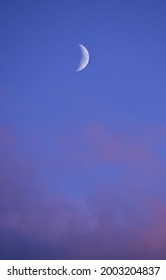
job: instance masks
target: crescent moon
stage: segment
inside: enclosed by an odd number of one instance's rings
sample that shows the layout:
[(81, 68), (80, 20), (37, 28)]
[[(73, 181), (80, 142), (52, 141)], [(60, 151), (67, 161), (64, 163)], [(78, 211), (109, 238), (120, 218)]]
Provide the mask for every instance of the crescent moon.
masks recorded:
[(88, 65), (89, 61), (89, 53), (87, 49), (81, 44), (78, 44), (80, 48), (82, 57), (81, 58), (80, 63), (76, 71), (78, 72), (82, 70)]

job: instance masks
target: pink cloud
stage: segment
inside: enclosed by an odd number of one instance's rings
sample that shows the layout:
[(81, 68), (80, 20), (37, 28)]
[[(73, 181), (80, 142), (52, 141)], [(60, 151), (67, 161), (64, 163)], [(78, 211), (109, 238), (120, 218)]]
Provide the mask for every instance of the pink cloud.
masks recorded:
[[(126, 169), (132, 168), (130, 169), (136, 168), (140, 171), (145, 173), (153, 172), (154, 176), (163, 175), (165, 171), (161, 162), (158, 154), (153, 147), (151, 143), (152, 139), (149, 139), (149, 130), (143, 129), (143, 132), (139, 127), (139, 132), (136, 132), (136, 128), (128, 130), (128, 128), (121, 130), (119, 127), (119, 131), (112, 131), (108, 129), (99, 123), (94, 122), (86, 126), (78, 129), (77, 126), (73, 128), (71, 132), (63, 130), (63, 133), (56, 135), (55, 145), (59, 154), (60, 154), (61, 160), (66, 166), (69, 162), (70, 168), (74, 161), (78, 163), (77, 166), (81, 164), (87, 166), (92, 167), (96, 165), (101, 165), (105, 163), (110, 164), (115, 164), (123, 167)], [(136, 133), (133, 136), (133, 131)]]
[(140, 236), (142, 240), (142, 245), (147, 249), (151, 248), (154, 250), (159, 250), (163, 248), (164, 245), (166, 248), (166, 218), (165, 220), (166, 214), (166, 202), (162, 202), (162, 201), (158, 199), (154, 199), (154, 201), (148, 201), (149, 206), (150, 205), (149, 209), (153, 214), (153, 218), (151, 222), (147, 227), (147, 228), (143, 230), (140, 234)]
[[(161, 178), (165, 183), (164, 168), (156, 152), (150, 144), (151, 143), (145, 131), (133, 137), (132, 130), (112, 131), (95, 122), (85, 127), (79, 127), (72, 125), (72, 129), (66, 128), (53, 139), (56, 152), (54, 157), (44, 151), (40, 154), (44, 167), (39, 177), (37, 162), (33, 160), (37, 137), (30, 137), (26, 144), (30, 157), (25, 156), (17, 151), (17, 158), (13, 156), (7, 156), (0, 159), (0, 226), (33, 238), (37, 240), (46, 241), (53, 245), (60, 245), (64, 249), (66, 257), (98, 258), (114, 256), (132, 257), (145, 256), (145, 250), (158, 255), (166, 243), (166, 225), (165, 221), (166, 211), (166, 203), (162, 202), (158, 190), (159, 186), (154, 185), (155, 179), (159, 185)], [(62, 172), (63, 179), (67, 175), (70, 176), (79, 177), (77, 188), (80, 196), (62, 192), (58, 186), (59, 181), (55, 180), (54, 191), (43, 179), (46, 172), (45, 166), (54, 173)], [(111, 176), (107, 175), (99, 184), (92, 175), (92, 170), (97, 178), (97, 171), (105, 164), (121, 166), (125, 171), (120, 180), (118, 173), (116, 180), (109, 181)], [(5, 129), (1, 131), (4, 136), (3, 149), (20, 150), (15, 145), (14, 136), (10, 130)], [(82, 191), (79, 185), (84, 179), (85, 174), (95, 189), (89, 194), (81, 198)], [(138, 171), (138, 175), (132, 174), (134, 168)]]

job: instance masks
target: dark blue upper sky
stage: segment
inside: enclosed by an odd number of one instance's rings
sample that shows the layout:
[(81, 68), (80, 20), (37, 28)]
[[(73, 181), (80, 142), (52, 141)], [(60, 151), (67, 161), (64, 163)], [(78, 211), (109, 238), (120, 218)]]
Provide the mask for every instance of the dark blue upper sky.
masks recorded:
[[(156, 217), (162, 217), (166, 214), (165, 185), (166, 150), (165, 146), (166, 134), (166, 84), (165, 80), (166, 66), (166, 2), (154, 0), (104, 0), (100, 1), (88, 0), (82, 1), (52, 0), (18, 1), (2, 0), (0, 4), (0, 128), (1, 141), (0, 156), (1, 173), (0, 186), (3, 199), (1, 228), (11, 232), (12, 237), (18, 234), (18, 241), (23, 234), (23, 244), (27, 237), (34, 241), (38, 240), (40, 249), (42, 242), (58, 245), (61, 241), (64, 245), (61, 252), (54, 255), (47, 250), (44, 258), (121, 258), (150, 258), (151, 254), (155, 258), (164, 258), (162, 249), (166, 244), (166, 224), (158, 226)], [(95, 244), (104, 239), (115, 245), (122, 235), (129, 248), (110, 254), (105, 244), (94, 251)], [(80, 59), (79, 43), (85, 45), (90, 55), (89, 65), (82, 71), (76, 72)], [(74, 250), (69, 254), (70, 241), (75, 240), (80, 251)], [(20, 255), (13, 250), (8, 255), (5, 251), (4, 258), (16, 258)], [(84, 240), (90, 253), (81, 252)], [(45, 229), (42, 217), (48, 221), (48, 215), (50, 220)], [(139, 238), (139, 248), (134, 249), (134, 242)], [(161, 244), (154, 246), (155, 238), (161, 239)], [(95, 240), (89, 248), (86, 240)], [(79, 234), (83, 228), (87, 228), (81, 238)], [(30, 219), (32, 212), (36, 213), (34, 220)], [(33, 258), (33, 251), (26, 257)], [(144, 253), (145, 244), (149, 253)], [(34, 202), (38, 196), (38, 207)], [(133, 236), (131, 243), (127, 236)], [(65, 214), (69, 206), (69, 216)], [(149, 234), (154, 231), (152, 235), (149, 242)], [(102, 222), (107, 218), (111, 222)], [(28, 209), (30, 204), (34, 210)], [(43, 232), (40, 237), (37, 232)], [(71, 233), (71, 239), (66, 236)], [(21, 257), (26, 258), (23, 253)]]
[[(11, 117), (20, 119), (24, 116), (26, 120), (26, 124), (35, 119), (38, 112), (38, 118), (46, 123), (50, 112), (53, 122), (67, 114), (74, 117), (87, 119), (99, 117), (106, 121), (107, 117), (119, 113), (142, 123), (165, 123), (165, 96), (166, 86), (164, 76), (166, 68), (166, 59), (165, 52), (166, 46), (165, 13), (166, 5), (164, 1), (55, 1), (2, 1), (0, 10), (1, 38), (1, 49), (0, 56), (1, 66), (0, 70), (2, 87), (6, 87), (13, 92), (9, 102), (11, 106), (17, 106), (17, 114)], [(78, 42), (84, 44), (90, 52), (90, 62), (86, 71), (79, 73), (74, 73), (79, 63), (79, 55)], [(12, 113), (7, 112), (6, 118), (10, 118)]]

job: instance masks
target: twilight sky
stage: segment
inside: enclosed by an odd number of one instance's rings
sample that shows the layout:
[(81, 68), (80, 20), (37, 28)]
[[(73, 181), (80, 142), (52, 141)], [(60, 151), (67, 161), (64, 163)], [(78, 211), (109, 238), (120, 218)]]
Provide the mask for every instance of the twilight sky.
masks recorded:
[[(83, 0), (31, 0), (27, 1), (17, 0), (1, 0), (0, 9), (0, 182), (0, 259), (166, 259), (166, 99), (166, 2), (161, 0)], [(90, 61), (86, 69), (80, 72), (76, 72), (80, 59), (79, 42), (89, 49)]]

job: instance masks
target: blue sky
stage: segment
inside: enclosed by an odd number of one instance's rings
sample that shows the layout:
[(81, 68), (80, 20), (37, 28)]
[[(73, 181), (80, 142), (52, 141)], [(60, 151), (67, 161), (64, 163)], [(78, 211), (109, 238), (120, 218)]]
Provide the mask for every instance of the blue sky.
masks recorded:
[[(136, 1), (123, 0), (83, 1), (11, 1), (1, 1), (0, 8), (1, 41), (0, 50), (0, 167), (1, 216), (0, 229), (3, 245), (12, 241), (13, 246), (0, 253), (0, 258), (39, 258), (37, 253), (43, 251), (40, 258), (79, 258), (106, 259), (125, 258), (166, 258), (166, 225), (165, 221), (166, 209), (165, 195), (166, 175), (166, 112), (165, 108), (166, 96), (165, 72), (166, 68), (166, 34), (165, 1)], [(85, 45), (90, 55), (89, 65), (82, 71), (76, 72), (81, 57), (78, 43)], [(26, 242), (30, 245), (26, 254)], [(25, 252), (21, 249), (22, 243), (25, 247)], [(106, 240), (110, 245), (107, 249)]]

